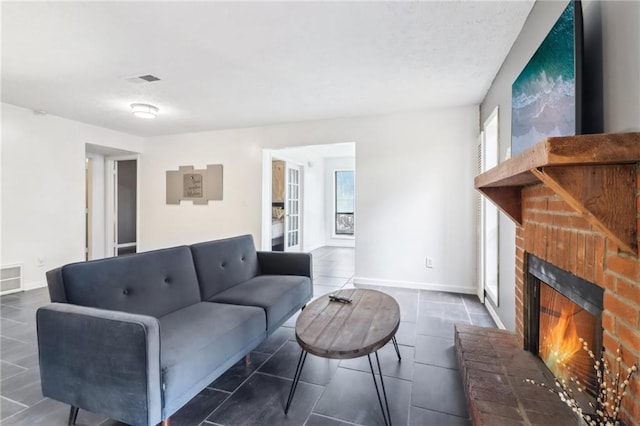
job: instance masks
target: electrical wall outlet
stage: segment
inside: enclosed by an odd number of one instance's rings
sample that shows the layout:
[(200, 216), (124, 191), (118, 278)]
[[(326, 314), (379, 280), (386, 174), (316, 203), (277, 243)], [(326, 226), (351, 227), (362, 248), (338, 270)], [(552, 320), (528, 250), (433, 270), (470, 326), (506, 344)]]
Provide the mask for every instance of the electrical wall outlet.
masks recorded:
[(36, 262), (38, 267), (42, 267), (45, 266), (45, 258), (43, 256), (39, 256), (38, 258), (37, 256)]
[(426, 267), (429, 268), (433, 268), (433, 258), (429, 257), (427, 257), (426, 260)]

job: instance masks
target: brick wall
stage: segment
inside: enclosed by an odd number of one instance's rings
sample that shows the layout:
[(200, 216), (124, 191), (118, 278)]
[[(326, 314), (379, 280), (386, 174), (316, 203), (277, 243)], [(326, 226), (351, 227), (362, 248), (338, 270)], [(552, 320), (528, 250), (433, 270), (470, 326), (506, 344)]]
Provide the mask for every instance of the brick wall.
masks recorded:
[[(531, 253), (542, 259), (604, 288), (604, 309), (602, 321), (604, 331), (603, 342), (607, 353), (614, 353), (619, 346), (622, 351), (623, 365), (625, 369), (634, 363), (640, 363), (640, 260), (638, 256), (620, 252), (617, 246), (600, 233), (547, 187), (541, 184), (524, 188), (522, 195), (523, 209), (523, 226), (517, 227), (516, 238), (516, 332), (523, 340), (523, 297), (525, 277), (525, 252)], [(630, 424), (640, 424), (640, 379), (637, 373), (625, 399), (623, 417)], [(637, 189), (638, 229), (640, 229), (640, 166), (637, 178), (638, 185)]]

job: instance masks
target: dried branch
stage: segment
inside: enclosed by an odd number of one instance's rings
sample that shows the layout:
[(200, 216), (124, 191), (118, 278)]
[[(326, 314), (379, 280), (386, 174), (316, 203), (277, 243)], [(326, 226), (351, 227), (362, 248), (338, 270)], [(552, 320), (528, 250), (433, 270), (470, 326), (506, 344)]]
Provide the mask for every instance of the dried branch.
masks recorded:
[[(600, 360), (596, 360), (593, 352), (588, 347), (587, 342), (580, 338), (579, 340), (582, 344), (582, 349), (587, 352), (589, 356), (593, 361), (593, 367), (596, 374), (597, 385), (596, 389), (597, 393), (595, 406), (590, 400), (589, 405), (596, 413), (585, 413), (575, 397), (570, 383), (574, 384), (578, 392), (586, 392), (587, 385), (581, 383), (575, 375), (569, 375), (570, 384), (564, 379), (557, 379), (555, 382), (556, 390), (542, 383), (537, 382), (531, 379), (525, 379), (525, 382), (533, 384), (552, 392), (556, 395), (590, 426), (621, 426), (620, 411), (623, 399), (626, 394), (629, 384), (638, 368), (635, 364), (627, 369), (624, 375), (621, 375), (621, 350), (617, 348), (617, 356), (615, 360), (616, 368), (615, 372), (611, 370), (605, 355), (605, 349), (602, 347), (602, 355)], [(563, 365), (569, 372), (571, 367)]]

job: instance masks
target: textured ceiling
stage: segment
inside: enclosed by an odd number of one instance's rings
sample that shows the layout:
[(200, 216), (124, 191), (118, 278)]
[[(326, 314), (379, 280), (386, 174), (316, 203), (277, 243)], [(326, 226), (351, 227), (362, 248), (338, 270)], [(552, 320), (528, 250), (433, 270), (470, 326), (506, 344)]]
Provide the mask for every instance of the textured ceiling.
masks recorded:
[[(516, 1), (365, 2), (2, 2), (2, 101), (91, 124), (144, 136), (263, 125), (318, 119), (378, 114), (428, 107), (445, 107), (480, 103), (529, 14), (534, 0)], [(130, 115), (129, 104), (136, 102), (152, 103), (161, 109), (156, 120), (141, 120)], [(162, 79), (156, 82), (133, 82), (131, 77), (152, 74)]]

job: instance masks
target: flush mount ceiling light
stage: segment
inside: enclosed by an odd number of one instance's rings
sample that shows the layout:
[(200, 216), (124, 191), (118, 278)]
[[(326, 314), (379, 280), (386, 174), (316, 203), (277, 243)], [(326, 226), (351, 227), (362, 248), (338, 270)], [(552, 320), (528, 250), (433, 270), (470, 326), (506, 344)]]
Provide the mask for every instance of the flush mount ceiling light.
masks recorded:
[(158, 112), (158, 108), (152, 105), (148, 104), (139, 103), (131, 104), (132, 113), (137, 117), (150, 119), (155, 118)]

